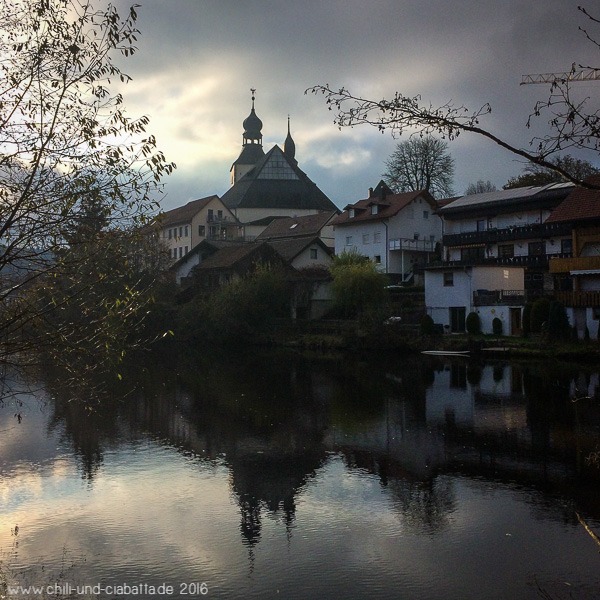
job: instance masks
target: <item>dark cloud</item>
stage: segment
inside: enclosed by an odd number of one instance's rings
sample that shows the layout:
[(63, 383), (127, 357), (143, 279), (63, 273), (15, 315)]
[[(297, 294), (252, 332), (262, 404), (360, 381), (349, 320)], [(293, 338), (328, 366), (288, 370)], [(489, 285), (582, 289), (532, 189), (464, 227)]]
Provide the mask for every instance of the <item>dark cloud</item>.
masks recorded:
[[(532, 134), (524, 126), (535, 101), (548, 95), (544, 86), (518, 86), (523, 73), (568, 70), (573, 61), (598, 64), (598, 51), (577, 28), (581, 25), (593, 28), (572, 0), (509, 0), (502, 2), (495, 0), (341, 0), (285, 2), (278, 0), (152, 0), (139, 7), (139, 51), (124, 67), (135, 79), (126, 90), (126, 102), (132, 111), (151, 115), (151, 127), (168, 157), (181, 166), (166, 183), (168, 208), (193, 198), (227, 190), (230, 165), (240, 152), (242, 121), (250, 111), (250, 87), (257, 87), (256, 109), (264, 124), (263, 131), (266, 148), (284, 141), (289, 113), (301, 168), (339, 205), (364, 196), (366, 188), (376, 184), (396, 141), (367, 127), (339, 132), (321, 97), (303, 95), (306, 88), (319, 83), (343, 86), (368, 97), (386, 97), (398, 90), (434, 103), (453, 102), (473, 108), (490, 101), (494, 110), (483, 124), (516, 144), (527, 145)], [(499, 187), (523, 166), (488, 142), (462, 136), (450, 146), (456, 162), (456, 190), (462, 192), (469, 182), (488, 178)], [(588, 91), (597, 90), (600, 83), (586, 84)]]

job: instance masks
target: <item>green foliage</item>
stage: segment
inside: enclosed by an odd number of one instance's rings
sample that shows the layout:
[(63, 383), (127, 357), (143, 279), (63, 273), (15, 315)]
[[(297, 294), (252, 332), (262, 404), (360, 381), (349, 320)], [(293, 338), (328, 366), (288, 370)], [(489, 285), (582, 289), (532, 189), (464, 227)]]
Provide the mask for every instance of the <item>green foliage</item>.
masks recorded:
[(529, 336), (531, 332), (531, 319), (532, 303), (528, 301), (523, 308), (522, 319), (522, 333), (525, 338)]
[(369, 315), (379, 314), (385, 306), (388, 298), (385, 287), (387, 283), (387, 277), (379, 272), (375, 264), (357, 254), (343, 253), (330, 268), (333, 279), (332, 289), (335, 309), (345, 318), (367, 317)]
[(548, 335), (550, 339), (557, 340), (566, 340), (570, 338), (571, 329), (565, 307), (559, 301), (552, 301), (549, 306), (548, 327)]
[(495, 317), (492, 321), (492, 330), (494, 335), (502, 335), (503, 331), (503, 324), (501, 319), (497, 317)]
[(543, 323), (547, 322), (549, 317), (550, 303), (548, 298), (543, 297), (535, 300), (531, 308), (530, 321), (530, 329), (532, 333), (541, 333)]
[(253, 274), (236, 280), (222, 287), (207, 297), (196, 296), (193, 300), (182, 307), (179, 312), (177, 328), (178, 332), (177, 337), (183, 339), (203, 340), (210, 343), (233, 343), (244, 341), (261, 339), (265, 336), (275, 331), (279, 320), (289, 316), (290, 298), (290, 291), (282, 272), (265, 266), (259, 266)]
[(470, 312), (467, 316), (465, 322), (465, 327), (467, 332), (472, 335), (476, 335), (481, 333), (481, 323), (479, 315), (475, 312)]
[[(534, 163), (529, 163), (523, 170), (521, 175), (511, 178), (503, 187), (503, 189), (509, 189), (530, 186), (538, 186), (567, 181), (559, 173), (548, 168), (539, 166)], [(564, 170), (577, 179), (583, 180), (594, 174), (598, 174), (600, 170), (589, 162), (585, 160), (576, 159), (569, 155), (554, 158), (549, 160), (550, 163)]]
[(430, 315), (426, 314), (421, 318), (420, 325), (421, 333), (425, 335), (432, 335), (434, 332), (434, 320)]
[(25, 0), (0, 4), (0, 120), (2, 179), (0, 190), (0, 235), (3, 244), (0, 256), (0, 276), (5, 284), (0, 292), (0, 361), (23, 361), (27, 352), (43, 349), (59, 361), (68, 355), (91, 353), (89, 362), (99, 368), (103, 356), (120, 357), (125, 347), (116, 340), (132, 341), (135, 328), (125, 330), (133, 316), (142, 318), (149, 300), (149, 268), (139, 275), (140, 256), (152, 263), (156, 252), (145, 255), (142, 228), (157, 209), (161, 178), (175, 169), (156, 148), (155, 138), (147, 133), (148, 117), (132, 118), (126, 115), (122, 95), (110, 86), (131, 79), (115, 64), (135, 52), (137, 14), (133, 8), (122, 18), (113, 5), (79, 0)]

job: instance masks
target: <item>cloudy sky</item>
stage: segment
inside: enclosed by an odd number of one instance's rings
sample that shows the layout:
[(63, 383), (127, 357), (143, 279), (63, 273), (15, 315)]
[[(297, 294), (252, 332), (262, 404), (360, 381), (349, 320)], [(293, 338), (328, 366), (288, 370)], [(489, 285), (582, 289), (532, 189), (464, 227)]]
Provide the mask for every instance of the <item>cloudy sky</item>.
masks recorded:
[[(263, 122), (263, 144), (265, 151), (285, 140), (288, 113), (300, 168), (340, 207), (365, 197), (368, 187), (376, 185), (398, 140), (367, 126), (339, 131), (322, 98), (303, 94), (312, 85), (328, 83), (370, 98), (389, 97), (396, 91), (420, 96), (436, 105), (450, 100), (474, 109), (489, 101), (494, 111), (482, 124), (517, 145), (527, 146), (532, 133), (524, 127), (535, 100), (548, 98), (547, 85), (519, 85), (523, 74), (568, 70), (573, 62), (599, 66), (598, 51), (578, 29), (579, 25), (600, 33), (577, 9), (578, 0), (196, 0), (139, 0), (139, 51), (121, 66), (134, 79), (125, 89), (126, 108), (131, 115), (147, 114), (151, 120), (150, 128), (168, 159), (177, 162), (178, 170), (165, 181), (164, 210), (210, 194), (222, 195), (229, 187), (229, 169), (241, 150), (243, 121), (251, 109), (250, 88), (256, 88), (256, 112)], [(499, 188), (512, 176), (519, 174), (523, 166), (511, 155), (476, 137), (465, 135), (449, 145), (456, 164), (455, 191), (461, 194), (470, 182), (489, 180)], [(600, 82), (576, 83), (580, 94), (598, 94)], [(117, 5), (124, 7), (130, 3), (118, 0)]]

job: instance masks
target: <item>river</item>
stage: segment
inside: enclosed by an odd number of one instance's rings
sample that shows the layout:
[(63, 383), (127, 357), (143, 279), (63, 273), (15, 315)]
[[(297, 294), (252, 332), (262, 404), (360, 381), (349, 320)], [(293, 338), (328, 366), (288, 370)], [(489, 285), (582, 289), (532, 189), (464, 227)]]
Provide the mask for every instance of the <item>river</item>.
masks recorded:
[[(600, 598), (600, 548), (589, 532), (600, 534), (600, 469), (587, 459), (600, 448), (600, 383), (598, 371), (570, 365), (518, 362), (473, 363), (461, 358), (389, 355), (364, 358), (268, 352), (149, 357), (133, 394), (89, 409), (67, 400), (57, 382), (29, 381), (30, 390), (19, 389), (0, 403), (0, 552), (8, 582), (79, 597), (128, 598), (203, 597), (229, 599), (434, 599), (438, 600), (565, 598)], [(38, 589), (10, 588), (9, 598), (41, 597)]]

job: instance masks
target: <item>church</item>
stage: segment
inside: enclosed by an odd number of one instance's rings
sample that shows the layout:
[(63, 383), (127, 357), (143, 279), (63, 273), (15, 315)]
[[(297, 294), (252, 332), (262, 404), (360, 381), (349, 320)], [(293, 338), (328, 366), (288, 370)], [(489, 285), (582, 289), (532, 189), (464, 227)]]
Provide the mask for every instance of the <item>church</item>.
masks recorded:
[(290, 131), (290, 122), (288, 116), (288, 130), (283, 149), (276, 145), (265, 154), (262, 144), (262, 120), (256, 115), (254, 90), (252, 90), (252, 105), (250, 113), (243, 122), (242, 151), (231, 167), (231, 187), (221, 198), (222, 202), (235, 216), (244, 227), (246, 239), (252, 239), (261, 233), (274, 219), (284, 217), (297, 217), (325, 212), (339, 212), (335, 205), (299, 167), (295, 157), (296, 149)]

